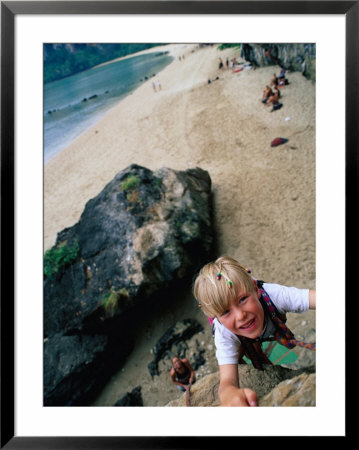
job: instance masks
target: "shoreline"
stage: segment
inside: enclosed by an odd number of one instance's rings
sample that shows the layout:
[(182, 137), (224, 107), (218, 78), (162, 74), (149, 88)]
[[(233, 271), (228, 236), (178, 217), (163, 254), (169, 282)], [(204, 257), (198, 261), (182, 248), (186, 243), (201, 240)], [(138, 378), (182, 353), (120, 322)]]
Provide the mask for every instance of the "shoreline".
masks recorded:
[[(45, 152), (44, 155), (44, 166), (59, 153), (65, 149), (78, 139), (82, 134), (86, 132), (91, 128), (95, 126), (109, 111), (128, 96), (130, 95), (144, 83), (142, 83), (132, 91), (125, 94), (116, 104), (111, 106), (107, 110), (97, 113), (90, 122), (92, 122), (84, 128), (75, 138), (71, 138), (61, 149), (56, 151), (53, 155), (49, 157), (45, 160)], [(162, 48), (158, 51), (164, 52), (167, 51), (174, 58), (168, 65), (172, 64), (176, 58), (175, 53), (176, 55), (175, 49), (170, 45), (166, 46), (154, 47), (147, 49), (112, 60), (94, 66), (86, 70), (89, 70), (104, 66), (118, 61), (127, 59), (145, 54), (154, 53), (150, 51), (156, 48)], [(167, 66), (155, 75), (158, 76)], [(170, 48), (166, 50), (166, 47), (172, 47)]]
[(148, 48), (135, 53), (131, 54), (108, 61), (105, 62), (92, 67), (93, 68), (101, 67), (121, 60), (127, 59), (145, 54), (152, 53), (163, 52), (168, 51), (175, 59), (176, 53), (176, 46), (181, 44), (168, 44), (166, 45), (162, 45), (155, 47)]

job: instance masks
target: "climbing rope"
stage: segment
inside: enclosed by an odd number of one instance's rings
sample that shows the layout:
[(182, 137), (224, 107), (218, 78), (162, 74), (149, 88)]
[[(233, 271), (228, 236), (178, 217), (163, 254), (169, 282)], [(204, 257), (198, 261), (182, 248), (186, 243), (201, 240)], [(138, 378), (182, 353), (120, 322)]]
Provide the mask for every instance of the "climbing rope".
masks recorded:
[(189, 407), (191, 406), (190, 397), (190, 388), (191, 384), (187, 385), (185, 389), (186, 389), (186, 406)]
[(280, 318), (275, 307), (271, 301), (267, 293), (263, 289), (259, 289), (263, 300), (266, 304), (271, 318), (277, 327), (277, 332), (275, 333), (274, 340), (288, 348), (292, 348), (298, 346), (313, 350), (314, 352), (316, 349), (316, 344), (312, 343), (307, 343), (302, 340), (297, 340), (292, 333), (285, 324), (284, 320)]

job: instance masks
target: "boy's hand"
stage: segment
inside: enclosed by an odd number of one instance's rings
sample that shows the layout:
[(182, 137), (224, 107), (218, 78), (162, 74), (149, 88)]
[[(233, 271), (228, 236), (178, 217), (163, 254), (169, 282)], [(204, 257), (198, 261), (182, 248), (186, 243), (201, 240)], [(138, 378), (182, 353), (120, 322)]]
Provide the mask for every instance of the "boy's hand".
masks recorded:
[(219, 397), (221, 406), (258, 406), (257, 395), (253, 390), (249, 388), (239, 388), (238, 371), (238, 364), (229, 364), (225, 365), (219, 365), (220, 373), (220, 384), (218, 392)]
[(246, 407), (251, 406), (258, 406), (257, 396), (255, 392), (251, 389), (247, 388), (237, 388), (233, 386), (230, 389), (229, 386), (222, 395), (221, 402), (221, 406), (242, 406)]

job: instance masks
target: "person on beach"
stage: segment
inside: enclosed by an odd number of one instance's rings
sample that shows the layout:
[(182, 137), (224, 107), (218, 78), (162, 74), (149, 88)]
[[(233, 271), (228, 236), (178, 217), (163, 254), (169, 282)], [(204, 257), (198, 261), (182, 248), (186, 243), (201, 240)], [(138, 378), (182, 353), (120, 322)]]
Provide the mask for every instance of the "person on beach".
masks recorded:
[(285, 71), (284, 67), (280, 66), (280, 70), (281, 68), (280, 73), (278, 78), (279, 80), (280, 83), (282, 79), (284, 82), (285, 78)]
[(176, 356), (172, 358), (172, 368), (170, 374), (172, 381), (177, 387), (179, 390), (184, 391), (191, 385), (195, 382), (195, 373), (189, 362), (186, 358), (181, 359)]
[(209, 78), (207, 83), (210, 84), (217, 80), (221, 79), (217, 76), (215, 79), (211, 79)]
[(279, 101), (280, 93), (279, 89), (276, 87), (275, 86), (274, 90), (265, 103), (265, 107), (272, 105), (272, 109), (271, 112), (272, 112), (281, 108), (282, 106), (282, 105)]
[(156, 91), (156, 87), (155, 82), (152, 82), (152, 86), (155, 93)]
[(157, 85), (159, 92), (162, 88), (160, 81), (158, 79), (157, 84)]
[(223, 63), (222, 58), (219, 58), (219, 69), (222, 69), (223, 67)]
[(261, 343), (265, 340), (275, 340), (288, 348), (292, 348), (297, 345), (314, 350), (316, 344), (309, 344), (295, 339), (293, 333), (285, 326), (285, 312), (303, 313), (316, 307), (316, 291), (308, 289), (301, 289), (263, 282), (256, 279), (250, 275), (250, 271), (244, 267), (236, 260), (228, 256), (224, 256), (202, 267), (194, 282), (193, 292), (199, 306), (212, 324), (220, 377), (220, 383), (218, 393), (221, 406), (258, 406), (258, 400), (255, 392), (245, 386), (239, 386), (238, 363), (245, 363), (242, 359), (244, 355), (250, 358), (255, 368), (263, 370), (265, 364), (272, 364), (268, 358), (261, 349)]
[(280, 73), (278, 77), (274, 73), (270, 83), (276, 87), (280, 86), (282, 87), (288, 85), (289, 85), (288, 79), (285, 76), (285, 68), (281, 66), (280, 67)]
[(278, 100), (281, 96), (281, 95), (280, 91), (276, 85), (273, 89), (274, 93), (274, 94)]
[(267, 85), (263, 91), (262, 96), (262, 103), (267, 103), (268, 99), (273, 95), (273, 92), (271, 88)]
[(278, 84), (278, 78), (274, 72), (273, 76), (270, 81), (270, 85), (274, 86), (275, 88)]

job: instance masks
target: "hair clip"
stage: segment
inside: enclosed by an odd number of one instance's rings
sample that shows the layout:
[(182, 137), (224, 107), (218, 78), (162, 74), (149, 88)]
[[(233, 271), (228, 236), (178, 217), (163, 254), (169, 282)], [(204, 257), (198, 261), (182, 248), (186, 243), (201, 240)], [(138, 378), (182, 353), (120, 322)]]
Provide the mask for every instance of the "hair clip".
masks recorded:
[(251, 272), (251, 270), (247, 268), (246, 270), (249, 275)]
[(219, 271), (216, 276), (217, 280), (220, 280), (222, 276), (222, 275)]
[(228, 280), (227, 283), (228, 287), (231, 288), (232, 288), (232, 284), (231, 280)]

